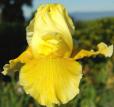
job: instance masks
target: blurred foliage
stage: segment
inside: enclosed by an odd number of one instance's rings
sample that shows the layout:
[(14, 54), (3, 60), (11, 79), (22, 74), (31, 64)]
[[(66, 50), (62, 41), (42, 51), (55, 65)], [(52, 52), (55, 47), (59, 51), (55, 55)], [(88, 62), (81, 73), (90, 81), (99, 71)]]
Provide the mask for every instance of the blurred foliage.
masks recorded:
[(1, 23), (0, 26), (0, 51), (1, 49), (0, 54), (0, 68), (6, 63), (8, 63), (8, 60), (12, 59), (18, 56), (26, 47), (27, 46), (26, 39), (25, 25), (17, 23)]
[[(113, 66), (114, 62), (114, 55), (110, 58), (105, 58), (101, 56), (96, 57), (98, 58), (91, 57), (93, 58), (86, 58), (82, 60), (80, 60), (80, 64), (81, 62), (83, 66), (83, 77), (81, 81), (80, 88), (80, 93), (71, 101), (67, 104), (60, 106), (63, 107), (114, 107), (114, 70)], [(76, 31), (74, 36), (72, 37), (75, 39), (76, 47), (78, 51), (83, 48), (84, 49), (96, 49), (96, 45), (101, 42), (104, 42), (108, 44), (114, 44), (114, 18), (106, 18), (102, 19), (93, 21), (78, 21), (75, 23), (76, 27)], [(21, 87), (18, 84), (16, 77), (15, 78), (16, 75), (15, 74), (11, 80), (9, 77), (7, 77), (7, 79), (2, 75), (1, 74), (0, 87), (0, 107), (40, 107), (32, 98), (25, 94)], [(21, 29), (12, 25), (12, 29), (11, 32), (14, 31), (19, 33), (19, 31), (17, 30)], [(0, 27), (0, 33), (2, 30), (2, 33), (5, 26), (6, 28), (6, 24), (3, 28), (3, 26)]]
[[(28, 96), (26, 96), (24, 92), (16, 80), (17, 78), (15, 80), (15, 76), (13, 76), (11, 80), (8, 76), (4, 77), (1, 75), (0, 86), (1, 87), (3, 88), (0, 88), (0, 107), (31, 107), (35, 106), (33, 107), (39, 107), (35, 105), (37, 105), (34, 101), (33, 99)], [(3, 82), (4, 81), (6, 82)]]
[(0, 0), (0, 9), (2, 13), (1, 14), (2, 21), (6, 22), (10, 22), (23, 23), (25, 22), (25, 20), (22, 8), (23, 5), (32, 6), (32, 0)]
[(0, 53), (0, 68), (6, 63), (8, 63), (8, 60), (16, 57), (25, 49), (27, 45), (26, 41), (26, 37), (25, 34), (26, 36), (25, 20), (22, 7), (25, 5), (30, 6), (32, 6), (32, 0), (0, 0), (0, 11), (1, 15), (0, 24), (0, 48), (2, 51)]

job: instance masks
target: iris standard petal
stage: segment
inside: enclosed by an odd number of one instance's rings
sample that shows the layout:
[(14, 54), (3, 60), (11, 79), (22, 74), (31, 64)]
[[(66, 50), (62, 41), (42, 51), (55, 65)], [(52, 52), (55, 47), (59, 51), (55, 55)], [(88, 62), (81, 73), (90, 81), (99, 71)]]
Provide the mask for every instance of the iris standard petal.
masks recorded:
[(30, 22), (26, 29), (26, 37), (28, 45), (32, 44), (31, 43), (32, 37), (33, 37), (34, 29), (34, 25), (35, 19), (33, 18)]
[(74, 26), (72, 21), (70, 17), (69, 17), (67, 12), (63, 6), (64, 5), (56, 4), (47, 4), (43, 6), (40, 6), (38, 10), (35, 15), (34, 30), (34, 35), (38, 36), (42, 36), (46, 34), (51, 32), (51, 33), (55, 32), (53, 33), (61, 33), (62, 37), (69, 47), (72, 52), (73, 45), (72, 36), (72, 35), (74, 31)]
[(81, 65), (77, 62), (71, 59), (67, 59), (51, 58), (42, 58), (38, 60), (33, 60), (25, 65), (21, 70), (19, 78), (20, 82), (27, 94), (29, 94), (34, 98), (42, 105), (46, 105), (46, 106), (54, 104), (66, 103), (74, 98), (79, 92), (79, 86), (80, 80), (82, 76), (82, 69)]
[(75, 55), (74, 59), (76, 60), (81, 59), (85, 57), (89, 57), (99, 55), (100, 54), (105, 56), (106, 57), (111, 57), (113, 53), (113, 45), (107, 46), (105, 43), (101, 42), (101, 43), (97, 45), (98, 51), (94, 51), (92, 50), (90, 51), (82, 49), (80, 52)]

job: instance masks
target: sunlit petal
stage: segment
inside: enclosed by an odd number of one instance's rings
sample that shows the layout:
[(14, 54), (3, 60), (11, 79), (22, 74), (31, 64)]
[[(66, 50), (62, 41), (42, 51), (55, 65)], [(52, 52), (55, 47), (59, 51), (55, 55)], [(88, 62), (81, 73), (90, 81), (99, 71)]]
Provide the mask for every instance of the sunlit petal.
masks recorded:
[(31, 45), (34, 57), (37, 58), (42, 57), (40, 56), (45, 57), (63, 57), (61, 58), (66, 57), (70, 57), (71, 53), (71, 52), (68, 46), (65, 42), (63, 38), (62, 39), (61, 34), (57, 33), (49, 33), (51, 34), (47, 34), (40, 38), (37, 36), (35, 36), (33, 37)]
[(31, 49), (27, 49), (27, 50), (23, 52), (20, 56), (15, 59), (9, 61), (9, 64), (5, 64), (3, 68), (3, 72), (2, 72), (5, 76), (8, 72), (9, 73), (13, 71), (19, 71), (22, 66), (26, 63), (30, 61), (32, 58), (32, 54), (30, 50)]
[(85, 50), (83, 48), (80, 52), (75, 55), (74, 59), (76, 60), (81, 59), (85, 57), (89, 57), (99, 55), (100, 54), (105, 56), (106, 57), (111, 57), (113, 52), (113, 45), (108, 46), (104, 43), (101, 43), (97, 45), (98, 49), (98, 51), (90, 50), (92, 51)]
[(73, 99), (79, 92), (79, 86), (80, 80), (82, 76), (82, 69), (80, 64), (71, 59), (61, 59), (57, 58), (55, 59), (49, 58), (47, 59), (43, 58), (45, 59), (33, 60), (24, 66), (23, 67), (20, 73), (20, 84), (24, 87), (25, 91), (33, 97), (42, 105), (49, 105), (54, 104), (67, 103), (68, 101)]
[(34, 33), (34, 35), (38, 36), (42, 36), (48, 33), (59, 33), (63, 36), (62, 37), (72, 51), (73, 46), (72, 35), (74, 31), (74, 26), (72, 21), (70, 17), (69, 17), (67, 12), (63, 6), (59, 4), (48, 4), (44, 6), (42, 6), (40, 7), (35, 15)]
[(35, 22), (34, 18), (29, 22), (31, 23), (27, 26), (26, 31), (27, 35), (26, 33), (26, 38), (29, 45), (31, 44), (32, 36), (33, 38), (34, 28), (34, 22)]

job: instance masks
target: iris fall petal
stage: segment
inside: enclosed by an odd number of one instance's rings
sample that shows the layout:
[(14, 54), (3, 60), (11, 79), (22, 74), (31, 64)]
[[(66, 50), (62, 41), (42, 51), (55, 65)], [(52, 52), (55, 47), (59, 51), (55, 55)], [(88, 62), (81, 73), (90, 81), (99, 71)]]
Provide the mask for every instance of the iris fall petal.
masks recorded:
[(22, 67), (20, 74), (20, 79), (19, 77), (20, 83), (24, 88), (26, 92), (27, 93), (34, 97), (41, 105), (46, 105), (55, 104), (66, 103), (75, 97), (79, 92), (79, 86), (80, 80), (82, 76), (82, 69), (81, 65), (77, 62), (71, 59), (58, 59), (60, 58), (53, 59), (51, 58), (45, 59), (42, 58), (38, 60), (33, 60)]
[(80, 52), (75, 55), (74, 59), (76, 60), (81, 59), (85, 57), (89, 57), (99, 55), (100, 54), (105, 56), (106, 57), (111, 57), (113, 53), (113, 45), (108, 46), (104, 43), (102, 43), (104, 42), (100, 43), (97, 45), (98, 49), (98, 51), (91, 50), (91, 51), (86, 50), (82, 49)]
[(22, 66), (26, 63), (28, 62), (33, 58), (30, 48), (27, 49), (27, 50), (23, 52), (20, 56), (15, 59), (9, 61), (9, 64), (5, 64), (3, 68), (3, 72), (2, 72), (5, 76), (8, 72), (9, 73), (13, 71), (19, 71)]

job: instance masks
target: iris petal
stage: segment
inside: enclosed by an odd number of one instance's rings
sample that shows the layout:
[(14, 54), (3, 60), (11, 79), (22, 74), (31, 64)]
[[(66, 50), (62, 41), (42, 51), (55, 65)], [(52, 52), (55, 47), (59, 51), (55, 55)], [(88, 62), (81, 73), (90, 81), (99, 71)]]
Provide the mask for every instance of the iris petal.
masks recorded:
[(33, 97), (42, 105), (49, 105), (54, 104), (67, 103), (68, 101), (73, 99), (79, 92), (79, 85), (82, 74), (82, 69), (81, 65), (77, 62), (71, 59), (64, 59), (54, 58), (56, 59), (48, 58), (41, 59), (37, 60), (33, 60), (25, 65), (21, 70), (20, 75), (20, 84), (24, 87), (25, 91)]
[(71, 52), (73, 47), (72, 35), (74, 32), (74, 26), (72, 21), (67, 12), (63, 6), (59, 4), (48, 4), (44, 6), (42, 4), (38, 9), (38, 10), (35, 15), (34, 19), (32, 20), (27, 28), (27, 39), (29, 44), (30, 44), (32, 39), (33, 35), (40, 36), (40, 37), (46, 34), (53, 33), (59, 33), (63, 36), (62, 37), (66, 43), (69, 47)]
[(113, 53), (113, 45), (108, 46), (104, 43), (103, 42), (97, 45), (98, 49), (98, 51), (96, 51), (90, 50), (92, 51), (84, 50), (84, 49), (80, 51), (80, 52), (75, 55), (74, 59), (76, 60), (81, 59), (85, 57), (89, 57), (99, 55), (100, 54), (105, 56), (106, 57), (111, 57)]
[(2, 73), (5, 75), (8, 73), (12, 72), (13, 71), (19, 71), (22, 66), (26, 63), (30, 61), (32, 58), (32, 54), (30, 48), (27, 49), (27, 50), (23, 52), (20, 56), (15, 59), (9, 61), (9, 64), (5, 64), (3, 68), (4, 69)]
[(33, 36), (34, 30), (34, 25), (35, 19), (33, 18), (30, 22), (26, 29), (27, 34), (25, 35), (27, 35), (26, 38), (29, 45), (31, 44), (31, 41)]
[(65, 42), (63, 38), (62, 39), (61, 34), (57, 33), (52, 33), (44, 35), (41, 39), (41, 36), (40, 38), (37, 36), (35, 36), (33, 37), (31, 45), (33, 54), (35, 58), (44, 57), (53, 57), (51, 58), (56, 57), (60, 57), (64, 58), (65, 57), (69, 57), (71, 54), (70, 50), (68, 46)]

